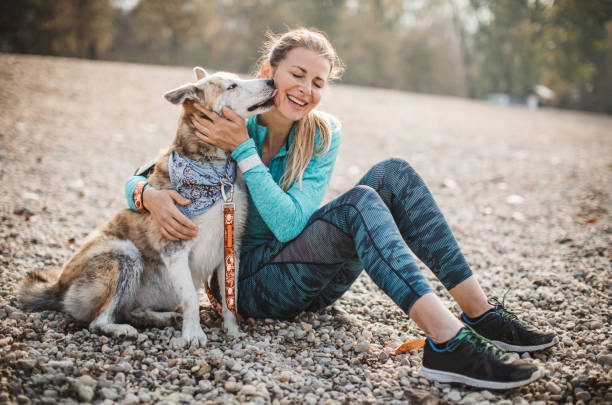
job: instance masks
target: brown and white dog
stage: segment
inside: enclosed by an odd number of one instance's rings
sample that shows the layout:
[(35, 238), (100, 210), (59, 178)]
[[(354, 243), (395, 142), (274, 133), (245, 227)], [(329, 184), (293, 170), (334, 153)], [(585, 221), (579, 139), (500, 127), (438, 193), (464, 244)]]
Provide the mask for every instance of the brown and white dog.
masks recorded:
[[(137, 213), (127, 209), (116, 214), (111, 220), (88, 236), (82, 246), (63, 267), (31, 272), (19, 282), (17, 298), (28, 310), (63, 310), (79, 321), (88, 322), (90, 330), (119, 337), (135, 337), (138, 331), (129, 324), (163, 326), (170, 325), (179, 310), (183, 313), (182, 336), (171, 341), (173, 347), (204, 346), (207, 339), (200, 325), (198, 290), (216, 272), (222, 298), (224, 326), (231, 335), (237, 336), (241, 334), (234, 314), (226, 307), (225, 292), (223, 207), (223, 202), (214, 204), (206, 213), (190, 218), (199, 228), (198, 236), (192, 240), (175, 242), (165, 239), (149, 215)], [(275, 90), (273, 80), (243, 80), (233, 74), (222, 72), (209, 75), (201, 68), (194, 68), (198, 81), (186, 84), (165, 94), (166, 99), (175, 104), (182, 104), (183, 112), (174, 141), (158, 158), (147, 182), (157, 189), (172, 189), (168, 165), (169, 156), (174, 152), (203, 164), (224, 164), (229, 157), (223, 150), (200, 141), (195, 135), (189, 118), (196, 111), (190, 100), (197, 101), (209, 109), (220, 114), (223, 107), (227, 106), (243, 118), (269, 110), (273, 104)], [(238, 170), (234, 187), (235, 218), (234, 233), (237, 269), (240, 237), (246, 221), (247, 209), (247, 195), (244, 180)]]

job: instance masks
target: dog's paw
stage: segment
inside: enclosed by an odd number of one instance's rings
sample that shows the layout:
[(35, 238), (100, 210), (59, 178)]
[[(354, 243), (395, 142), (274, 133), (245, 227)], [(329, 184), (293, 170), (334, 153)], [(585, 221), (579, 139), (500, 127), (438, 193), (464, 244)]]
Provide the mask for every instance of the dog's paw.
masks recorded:
[(174, 349), (183, 349), (188, 347), (191, 349), (204, 348), (207, 342), (207, 337), (205, 333), (201, 329), (193, 331), (184, 331), (181, 337), (176, 337), (170, 340), (170, 346)]
[(138, 337), (138, 333), (137, 329), (136, 329), (130, 325), (126, 324), (119, 324), (113, 331), (113, 337), (117, 339), (137, 339)]
[(231, 323), (225, 324), (225, 328), (228, 334), (234, 338), (241, 338), (246, 336), (247, 334), (241, 331), (239, 327), (235, 322), (233, 323), (229, 322)]

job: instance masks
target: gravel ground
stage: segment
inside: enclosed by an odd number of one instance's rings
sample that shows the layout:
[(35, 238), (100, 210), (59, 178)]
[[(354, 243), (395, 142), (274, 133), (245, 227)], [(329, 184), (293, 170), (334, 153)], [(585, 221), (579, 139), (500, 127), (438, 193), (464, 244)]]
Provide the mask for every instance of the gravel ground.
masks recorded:
[[(335, 306), (318, 313), (305, 313), (291, 321), (249, 320), (242, 326), (248, 337), (237, 341), (225, 335), (205, 296), (201, 301), (201, 319), (210, 340), (206, 348), (193, 351), (170, 351), (168, 342), (181, 328), (141, 329), (137, 341), (120, 341), (89, 333), (85, 326), (57, 312), (25, 313), (18, 308), (13, 291), (17, 282), (27, 271), (65, 262), (91, 230), (124, 206), (123, 184), (134, 168), (151, 158), (173, 138), (179, 110), (162, 99), (161, 93), (191, 79), (190, 69), (0, 54), (0, 362), (0, 403), (180, 403), (184, 402), (323, 403), (503, 403), (612, 403), (611, 266), (612, 117), (574, 112), (499, 107), (460, 99), (347, 86), (334, 86), (322, 107), (343, 120), (343, 143), (327, 200), (348, 189), (373, 163), (391, 156), (405, 157), (423, 176), (436, 196), (481, 284), (492, 297), (507, 293), (506, 302), (525, 320), (560, 334), (560, 344), (531, 358), (547, 370), (544, 379), (512, 391), (492, 392), (430, 382), (416, 375), (422, 359), (420, 351), (394, 356), (393, 349), (405, 339), (423, 336), (421, 332), (364, 274)], [(458, 311), (440, 284), (424, 269), (434, 288), (454, 311)]]

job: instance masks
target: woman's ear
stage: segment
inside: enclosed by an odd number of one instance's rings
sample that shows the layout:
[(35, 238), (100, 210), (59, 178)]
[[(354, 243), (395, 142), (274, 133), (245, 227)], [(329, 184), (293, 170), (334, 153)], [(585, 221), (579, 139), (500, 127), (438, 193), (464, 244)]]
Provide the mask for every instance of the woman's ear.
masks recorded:
[(262, 64), (260, 68), (259, 77), (262, 78), (272, 78), (272, 72), (271, 65), (269, 61), (270, 60), (265, 60)]

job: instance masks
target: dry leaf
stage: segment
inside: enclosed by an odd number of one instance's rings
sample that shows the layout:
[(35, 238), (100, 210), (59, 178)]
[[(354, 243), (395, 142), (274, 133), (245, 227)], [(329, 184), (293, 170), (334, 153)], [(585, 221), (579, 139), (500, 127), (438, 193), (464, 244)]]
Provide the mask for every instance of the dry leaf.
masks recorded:
[(424, 346), (425, 342), (425, 338), (414, 338), (416, 339), (411, 339), (406, 341), (395, 350), (395, 354), (397, 355), (402, 354), (408, 351), (416, 350)]

